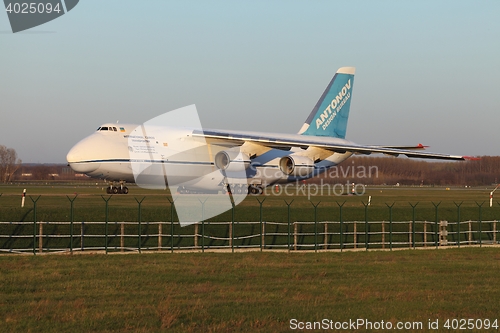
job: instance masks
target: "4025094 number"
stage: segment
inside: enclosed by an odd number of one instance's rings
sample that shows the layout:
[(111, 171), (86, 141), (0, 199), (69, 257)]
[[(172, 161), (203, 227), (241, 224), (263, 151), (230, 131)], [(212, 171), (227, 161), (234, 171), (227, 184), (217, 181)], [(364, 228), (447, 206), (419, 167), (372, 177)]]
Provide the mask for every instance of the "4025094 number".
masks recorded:
[(54, 6), (50, 3), (9, 3), (6, 7), (6, 12), (10, 13), (21, 14), (40, 14), (45, 13), (49, 14), (53, 12), (60, 13), (62, 10), (59, 3)]
[(498, 323), (498, 319), (491, 320), (489, 319), (447, 319), (444, 324), (443, 327), (447, 329), (458, 330), (471, 330), (492, 329), (498, 329), (499, 327)]

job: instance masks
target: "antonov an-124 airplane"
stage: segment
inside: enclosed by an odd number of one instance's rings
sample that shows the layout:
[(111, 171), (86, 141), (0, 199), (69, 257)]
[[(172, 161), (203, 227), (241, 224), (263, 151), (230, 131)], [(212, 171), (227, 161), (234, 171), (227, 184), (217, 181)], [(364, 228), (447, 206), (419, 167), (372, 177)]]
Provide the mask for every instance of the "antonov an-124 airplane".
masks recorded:
[(125, 182), (133, 182), (161, 187), (177, 185), (177, 193), (214, 193), (223, 192), (260, 194), (265, 187), (276, 184), (300, 181), (316, 176), (339, 164), (355, 154), (367, 155), (377, 153), (395, 156), (402, 155), (413, 158), (456, 160), (465, 160), (469, 157), (443, 154), (422, 151), (426, 146), (377, 146), (356, 144), (345, 139), (354, 79), (355, 67), (343, 67), (338, 70), (297, 134), (285, 134), (207, 129), (202, 129), (200, 125), (178, 127), (175, 122), (151, 122), (140, 125), (107, 123), (101, 126), (94, 133), (77, 143), (67, 154), (67, 161), (73, 170), (90, 176), (110, 180), (107, 193), (129, 193)]

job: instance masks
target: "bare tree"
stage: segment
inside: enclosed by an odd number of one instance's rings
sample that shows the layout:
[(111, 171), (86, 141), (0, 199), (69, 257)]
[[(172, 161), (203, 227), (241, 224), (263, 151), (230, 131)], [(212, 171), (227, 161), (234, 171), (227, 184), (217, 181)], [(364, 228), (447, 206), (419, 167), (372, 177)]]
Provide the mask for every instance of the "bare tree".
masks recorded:
[(13, 174), (18, 170), (21, 165), (22, 161), (17, 157), (17, 152), (12, 148), (7, 148), (6, 146), (0, 145), (0, 182), (5, 183), (11, 181)]

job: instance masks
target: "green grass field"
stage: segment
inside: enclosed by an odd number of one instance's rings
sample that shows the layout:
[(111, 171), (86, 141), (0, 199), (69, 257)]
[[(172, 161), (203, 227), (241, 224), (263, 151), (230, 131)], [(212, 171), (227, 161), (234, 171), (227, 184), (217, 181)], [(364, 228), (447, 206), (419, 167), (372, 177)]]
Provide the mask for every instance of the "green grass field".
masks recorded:
[(412, 331), (427, 331), (428, 322), (439, 320), (439, 332), (450, 331), (443, 327), (447, 319), (488, 319), (492, 321), (500, 318), (500, 292), (499, 286), (500, 253), (497, 248), (470, 248), (435, 250), (410, 250), (390, 252), (298, 253), (251, 252), (243, 253), (201, 253), (102, 255), (1, 256), (0, 264), (0, 331), (5, 332), (290, 332), (292, 319), (302, 322), (329, 320), (336, 322), (363, 319), (373, 322), (389, 322), (395, 326), (399, 322), (422, 323), (423, 327)]
[[(328, 189), (322, 190), (314, 187), (310, 192), (292, 188), (285, 194), (276, 195), (270, 188), (260, 197), (248, 196), (234, 211), (234, 222), (254, 221), (252, 225), (236, 224), (234, 231), (236, 247), (259, 246), (260, 240), (259, 233), (260, 207), (262, 203), (262, 220), (268, 223), (264, 240), (267, 249), (288, 246), (288, 219), (292, 222), (337, 221), (327, 228), (329, 249), (342, 248), (341, 244), (358, 243), (360, 247), (381, 248), (383, 243), (389, 241), (388, 235), (383, 239), (381, 221), (400, 221), (394, 227), (394, 232), (399, 235), (390, 238), (401, 247), (407, 247), (410, 221), (429, 221), (425, 230), (422, 222), (415, 225), (415, 241), (432, 246), (437, 239), (437, 221), (445, 220), (455, 224), (459, 219), (463, 226), (451, 225), (448, 229), (452, 243), (457, 241), (460, 228), (460, 242), (476, 242), (495, 243), (500, 237), (497, 222), (475, 223), (471, 226), (474, 235), (467, 234), (469, 227), (467, 221), (497, 221), (500, 216), (500, 206), (496, 200), (490, 209), (488, 199), (491, 188), (395, 187), (368, 187), (364, 195), (327, 195)], [(56, 236), (43, 239), (43, 247), (52, 250), (84, 247), (97, 248), (153, 248), (158, 247), (159, 239), (148, 235), (159, 233), (158, 226), (148, 222), (163, 222), (163, 234), (170, 234), (170, 220), (177, 221), (175, 211), (172, 216), (170, 197), (167, 191), (152, 191), (131, 186), (129, 195), (106, 195), (102, 184), (95, 183), (84, 185), (50, 183), (34, 185), (12, 185), (0, 187), (0, 221), (9, 222), (23, 221), (29, 224), (0, 224), (0, 236), (0, 250), (9, 252), (22, 248), (24, 252), (38, 248), (41, 241), (29, 236), (34, 234), (33, 221), (56, 222), (73, 220), (77, 225), (75, 231), (86, 235), (70, 242), (70, 225), (47, 224), (42, 233)], [(214, 247), (229, 247), (229, 225), (218, 225), (213, 222), (230, 222), (233, 217), (231, 210), (208, 220), (204, 227), (204, 233), (208, 238), (203, 246)], [(184, 237), (196, 233), (195, 226), (182, 228), (176, 225), (174, 231), (175, 239), (165, 236), (161, 242), (164, 249), (196, 246), (193, 237)], [(299, 249), (313, 249), (316, 241), (314, 224), (299, 224), (298, 233), (305, 235), (298, 238), (298, 244), (310, 244)], [(124, 240), (120, 239), (121, 222), (138, 222), (139, 216), (143, 224), (140, 230), (136, 224), (124, 225), (124, 233), (129, 236)], [(111, 223), (109, 228), (107, 242), (103, 236), (88, 236), (105, 234), (105, 224), (96, 225), (88, 222), (106, 221), (106, 215)], [(24, 208), (20, 207), (22, 189), (27, 187), (28, 193)], [(338, 221), (348, 222), (357, 221), (357, 236), (353, 237), (354, 225), (347, 223), (342, 227)], [(201, 203), (194, 197), (193, 210), (201, 210)], [(74, 201), (74, 210), (72, 216), (70, 199)], [(206, 207), (210, 205), (211, 196), (207, 196)], [(109, 200), (107, 216), (105, 200)], [(369, 226), (365, 225), (365, 221), (375, 222)], [(36, 200), (36, 218), (35, 212), (33, 200)], [(318, 231), (323, 232), (324, 228), (321, 224)], [(16, 235), (15, 240), (7, 235)], [(138, 201), (142, 201), (140, 212)], [(371, 205), (366, 206), (370, 197)], [(385, 234), (390, 226), (386, 225)], [(41, 233), (37, 226), (36, 233)], [(319, 240), (323, 241), (321, 234)]]
[[(365, 194), (358, 196), (338, 195), (327, 195), (328, 191), (311, 190), (308, 195), (301, 191), (289, 190), (290, 195), (274, 195), (271, 188), (266, 189), (266, 195), (256, 197), (248, 196), (235, 210), (235, 219), (241, 221), (259, 221), (259, 200), (263, 201), (263, 219), (267, 221), (286, 222), (288, 218), (286, 202), (291, 203), (291, 221), (314, 221), (314, 205), (318, 204), (317, 213), (318, 221), (334, 221), (339, 219), (339, 205), (343, 205), (343, 221), (365, 221), (365, 205), (371, 195), (371, 204), (368, 208), (367, 217), (369, 221), (389, 220), (389, 209), (386, 205), (393, 205), (392, 212), (394, 220), (411, 220), (413, 212), (411, 205), (415, 205), (415, 219), (421, 220), (435, 221), (435, 205), (439, 204), (438, 211), (440, 220), (457, 221), (457, 205), (461, 205), (460, 212), (462, 221), (477, 220), (479, 216), (479, 209), (478, 205), (482, 205), (481, 212), (482, 220), (494, 220), (500, 218), (500, 200), (494, 200), (493, 208), (489, 208), (489, 194), (493, 187), (467, 188), (421, 187), (367, 187)], [(70, 200), (77, 196), (74, 202), (74, 221), (105, 221), (105, 203), (102, 197), (109, 199), (102, 184), (95, 185), (68, 185), (52, 183), (37, 185), (0, 185), (0, 221), (34, 221), (33, 200), (37, 200), (37, 221), (70, 221)], [(148, 190), (130, 186), (130, 195), (113, 195), (109, 201), (109, 221), (138, 221), (138, 204), (136, 200), (142, 201), (141, 217), (143, 221), (170, 221), (171, 217), (168, 191)], [(209, 220), (211, 221), (231, 221), (231, 212), (226, 212)], [(24, 209), (20, 207), (23, 188), (27, 188), (27, 196)], [(192, 208), (201, 210), (201, 202), (198, 207)]]
[[(193, 253), (94, 254), (82, 255), (0, 256), (0, 332), (292, 332), (292, 323), (320, 322), (324, 319), (339, 323), (361, 319), (394, 324), (402, 322), (422, 324), (422, 330), (418, 326), (412, 331), (427, 331), (428, 322), (438, 320), (440, 331), (445, 332), (444, 323), (449, 319), (489, 319), (492, 323), (500, 317), (499, 265), (500, 255), (497, 247), (464, 247), (457, 249), (350, 252), (297, 253), (277, 252)], [(235, 220), (254, 221), (259, 219), (259, 200), (263, 201), (263, 218), (268, 221), (284, 222), (288, 219), (286, 202), (294, 201), (291, 207), (291, 221), (314, 221), (314, 211), (311, 202), (318, 205), (318, 221), (339, 219), (339, 205), (343, 205), (343, 221), (365, 220), (365, 205), (370, 194), (373, 198), (366, 212), (370, 221), (389, 220), (389, 205), (393, 205), (393, 220), (412, 220), (411, 204), (415, 206), (416, 219), (434, 221), (436, 204), (440, 218), (456, 222), (458, 210), (456, 204), (460, 204), (461, 220), (478, 219), (480, 203), (485, 202), (481, 208), (482, 220), (497, 219), (500, 215), (500, 205), (488, 206), (489, 189), (401, 188), (379, 188), (369, 188), (364, 196), (276, 196), (269, 193), (265, 196), (247, 198), (235, 211)], [(28, 194), (37, 199), (37, 220), (69, 221), (70, 203), (67, 197), (75, 198), (75, 221), (103, 221), (105, 217), (104, 192), (99, 186), (48, 185), (28, 187)], [(142, 221), (170, 221), (169, 195), (163, 191), (148, 191), (133, 187), (130, 195), (114, 196), (109, 201), (109, 221), (137, 221), (139, 200), (146, 196), (142, 204)], [(0, 191), (0, 221), (33, 221), (33, 204), (28, 197), (25, 208), (19, 208), (23, 186), (1, 186)], [(230, 221), (231, 213), (225, 213), (211, 220)]]

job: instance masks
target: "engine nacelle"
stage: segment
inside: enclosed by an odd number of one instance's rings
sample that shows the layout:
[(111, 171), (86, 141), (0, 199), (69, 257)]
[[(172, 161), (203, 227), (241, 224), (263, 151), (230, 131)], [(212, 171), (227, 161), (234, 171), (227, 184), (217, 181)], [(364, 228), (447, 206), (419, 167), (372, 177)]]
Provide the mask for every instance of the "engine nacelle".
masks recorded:
[(229, 172), (240, 172), (246, 170), (250, 165), (250, 157), (246, 154), (239, 151), (220, 151), (215, 155), (214, 162), (217, 168), (222, 171)]
[(279, 165), (280, 169), (285, 175), (299, 177), (303, 177), (307, 176), (313, 172), (315, 166), (314, 161), (307, 157), (296, 155), (292, 155), (288, 156), (280, 158)]

